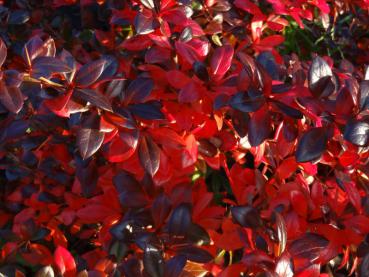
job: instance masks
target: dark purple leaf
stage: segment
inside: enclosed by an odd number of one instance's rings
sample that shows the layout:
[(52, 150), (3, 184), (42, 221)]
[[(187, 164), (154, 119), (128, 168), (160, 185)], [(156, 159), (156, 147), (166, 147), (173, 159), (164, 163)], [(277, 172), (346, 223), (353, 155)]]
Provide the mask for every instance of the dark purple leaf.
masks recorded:
[(180, 276), (186, 263), (186, 257), (182, 255), (177, 255), (168, 260), (165, 265), (165, 272), (164, 276), (167, 277), (175, 277)]
[(155, 227), (158, 228), (162, 225), (168, 216), (171, 210), (171, 204), (169, 198), (164, 194), (162, 194), (157, 197), (153, 203), (151, 208), (151, 212), (153, 219), (155, 223)]
[(270, 135), (271, 131), (271, 127), (270, 116), (268, 111), (266, 108), (262, 108), (255, 112), (252, 116), (249, 122), (248, 127), (248, 139), (250, 143), (251, 146), (257, 146), (264, 142)]
[(258, 110), (262, 107), (265, 102), (264, 96), (260, 95), (259, 95), (255, 97), (251, 97), (248, 93), (243, 92), (239, 92), (230, 98), (229, 103), (229, 105), (233, 108), (242, 112), (254, 112)]
[(367, 146), (369, 142), (369, 120), (362, 119), (364, 120), (352, 120), (347, 123), (345, 127), (344, 135), (344, 139), (345, 139), (354, 144), (358, 146)]
[(156, 246), (149, 243), (145, 246), (144, 253), (143, 262), (145, 271), (152, 277), (163, 277), (164, 275), (165, 261), (163, 257), (162, 251), (155, 247)]
[(208, 82), (210, 80), (207, 68), (204, 63), (197, 61), (193, 63), (192, 67), (195, 74), (199, 79), (205, 82)]
[(150, 101), (150, 102), (132, 105), (129, 106), (129, 110), (131, 111), (133, 115), (137, 116), (143, 119), (150, 120), (158, 120), (165, 119), (164, 115), (161, 111), (161, 105), (159, 102), (155, 101)]
[(110, 98), (118, 97), (119, 96), (121, 100), (122, 100), (124, 84), (125, 84), (125, 80), (123, 79), (115, 79), (117, 80), (112, 80), (108, 85), (105, 91), (106, 95)]
[(187, 203), (182, 203), (174, 209), (169, 219), (168, 226), (168, 230), (170, 234), (177, 236), (184, 236), (187, 232), (192, 223), (191, 214), (191, 205)]
[(213, 257), (210, 253), (203, 249), (197, 247), (191, 246), (187, 247), (185, 247), (178, 250), (180, 251), (177, 251), (177, 255), (181, 255), (185, 256), (187, 260), (198, 263), (207, 263), (214, 259), (213, 258)]
[(100, 93), (95, 90), (89, 89), (76, 89), (73, 94), (73, 97), (86, 101), (97, 107), (107, 111), (112, 111), (112, 107), (110, 103), (108, 98), (104, 95)]
[(298, 110), (287, 105), (281, 102), (277, 101), (274, 101), (276, 102), (272, 102), (278, 107), (278, 109), (286, 115), (293, 118), (298, 119), (302, 119), (303, 117), (303, 113)]
[(188, 229), (186, 235), (188, 240), (194, 244), (199, 245), (206, 245), (210, 244), (210, 238), (206, 230), (199, 225), (192, 223)]
[(103, 72), (106, 64), (106, 60), (104, 59), (100, 59), (88, 63), (81, 67), (78, 71), (75, 77), (75, 82), (77, 86), (82, 87), (87, 87), (91, 85), (97, 81)]
[(19, 88), (14, 86), (10, 87), (5, 86), (4, 82), (0, 80), (0, 100), (1, 104), (11, 112), (13, 113), (17, 113), (22, 109), (24, 101), (23, 96)]
[(148, 202), (145, 194), (140, 183), (137, 182), (132, 176), (125, 172), (122, 172), (114, 177), (113, 181), (117, 191), (118, 191), (119, 195), (118, 195), (120, 202), (123, 207), (130, 208), (138, 208), (146, 206)]
[(12, 11), (9, 18), (8, 23), (12, 25), (20, 25), (25, 23), (30, 19), (30, 15), (28, 11), (26, 10), (14, 10), (16, 11)]
[(154, 176), (157, 171), (158, 171), (160, 163), (160, 149), (156, 143), (148, 136), (143, 136), (138, 149), (140, 162), (143, 167), (147, 173), (148, 173), (152, 176)]
[(254, 208), (251, 206), (236, 206), (231, 208), (231, 213), (234, 220), (243, 227), (252, 228), (259, 228), (263, 223), (258, 211)]
[(313, 161), (321, 157), (326, 148), (327, 140), (327, 132), (325, 128), (321, 127), (312, 128), (305, 133), (301, 138), (298, 143), (296, 153), (296, 162), (306, 162)]
[(131, 82), (125, 92), (124, 102), (128, 104), (129, 103), (140, 103), (145, 102), (146, 99), (150, 94), (153, 88), (154, 84), (154, 82), (149, 78), (143, 78), (139, 77)]
[(72, 69), (66, 64), (60, 60), (56, 58), (52, 57), (38, 57), (33, 60), (32, 65), (32, 76), (36, 78), (43, 77), (48, 77), (52, 75), (54, 73), (66, 73), (72, 71)]
[(99, 149), (103, 142), (104, 138), (104, 133), (99, 131), (100, 130), (83, 128), (77, 131), (77, 143), (82, 159), (86, 159), (90, 157)]

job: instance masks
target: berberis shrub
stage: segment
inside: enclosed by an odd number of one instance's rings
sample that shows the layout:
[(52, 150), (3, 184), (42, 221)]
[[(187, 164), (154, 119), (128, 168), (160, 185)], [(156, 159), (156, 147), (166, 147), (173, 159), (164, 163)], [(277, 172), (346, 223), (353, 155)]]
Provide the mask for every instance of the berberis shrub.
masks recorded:
[(368, 0), (98, 0), (2, 0), (0, 7), (0, 197), (0, 276), (99, 276), (156, 277), (199, 276), (235, 277), (240, 276), (312, 277), (317, 276), (369, 276), (369, 69), (369, 27)]

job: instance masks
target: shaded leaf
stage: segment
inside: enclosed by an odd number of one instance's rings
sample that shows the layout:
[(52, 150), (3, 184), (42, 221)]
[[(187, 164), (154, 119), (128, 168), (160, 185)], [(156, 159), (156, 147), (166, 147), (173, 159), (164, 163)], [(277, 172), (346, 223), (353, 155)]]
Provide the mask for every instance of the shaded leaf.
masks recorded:
[(213, 257), (210, 253), (205, 250), (204, 249), (192, 246), (188, 247), (186, 247), (182, 248), (177, 251), (177, 254), (185, 256), (187, 260), (198, 263), (206, 263), (210, 262), (213, 258)]
[(138, 12), (134, 20), (134, 26), (137, 34), (142, 35), (148, 34), (153, 32), (158, 26), (158, 22), (155, 19), (155, 18), (150, 15), (148, 15)]
[(160, 277), (164, 276), (164, 268), (165, 264), (164, 263), (164, 259), (161, 251), (154, 246), (149, 243), (145, 246), (143, 261), (145, 271), (152, 277)]
[(327, 133), (326, 129), (321, 127), (312, 128), (305, 133), (301, 138), (298, 143), (296, 153), (296, 162), (306, 162), (313, 161), (321, 157), (326, 148), (327, 140)]

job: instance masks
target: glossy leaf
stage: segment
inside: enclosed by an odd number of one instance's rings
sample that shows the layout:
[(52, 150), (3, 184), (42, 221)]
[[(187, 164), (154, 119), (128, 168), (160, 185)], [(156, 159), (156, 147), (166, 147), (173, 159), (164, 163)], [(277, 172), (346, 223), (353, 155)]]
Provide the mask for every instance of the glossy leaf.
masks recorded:
[(58, 246), (55, 251), (54, 254), (54, 260), (55, 264), (59, 271), (62, 275), (67, 277), (71, 277), (76, 275), (76, 264), (73, 257), (69, 251), (63, 247), (62, 246)]
[(364, 146), (368, 145), (369, 139), (369, 122), (368, 122), (364, 120), (352, 120), (347, 123), (345, 129), (344, 134), (344, 138), (348, 141), (358, 146)]
[(231, 66), (234, 52), (233, 48), (229, 45), (225, 45), (216, 49), (212, 57), (210, 64), (211, 74), (214, 80), (219, 80), (226, 74), (230, 67)]
[(320, 57), (316, 57), (313, 61), (309, 70), (309, 87), (312, 93), (317, 97), (326, 97), (330, 95), (335, 89), (335, 85), (332, 80), (333, 73), (330, 67), (324, 59)]

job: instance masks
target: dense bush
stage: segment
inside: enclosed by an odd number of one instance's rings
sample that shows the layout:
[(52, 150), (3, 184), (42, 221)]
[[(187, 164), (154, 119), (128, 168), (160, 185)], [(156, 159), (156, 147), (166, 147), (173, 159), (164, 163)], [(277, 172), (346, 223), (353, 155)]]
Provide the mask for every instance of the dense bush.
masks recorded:
[(1, 69), (0, 94), (0, 272), (5, 276), (150, 276), (154, 277), (199, 276), (231, 277), (236, 276), (369, 276), (369, 97), (369, 71), (364, 68), (369, 62), (369, 0), (298, 0), (294, 1), (280, 0), (139, 0), (10, 0), (0, 2), (0, 59)]

